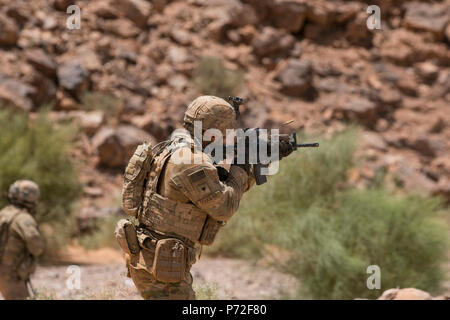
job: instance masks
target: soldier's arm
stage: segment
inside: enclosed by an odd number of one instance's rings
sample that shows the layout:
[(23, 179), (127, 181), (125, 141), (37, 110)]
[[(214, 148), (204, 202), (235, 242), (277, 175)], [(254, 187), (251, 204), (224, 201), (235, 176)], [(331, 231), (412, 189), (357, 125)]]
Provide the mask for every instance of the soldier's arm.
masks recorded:
[(172, 175), (170, 180), (170, 184), (181, 192), (198, 207), (206, 211), (212, 218), (222, 221), (228, 221), (237, 210), (243, 193), (248, 189), (248, 176), (244, 169), (233, 165), (231, 166), (228, 179), (225, 181), (220, 181), (217, 170), (212, 163), (204, 162), (196, 165), (195, 164), (179, 166), (179, 170)]
[(40, 233), (36, 222), (33, 218), (26, 215), (22, 215), (16, 218), (16, 222), (17, 228), (22, 238), (25, 242), (28, 250), (30, 254), (37, 258), (39, 256), (44, 252), (45, 244), (42, 237)]

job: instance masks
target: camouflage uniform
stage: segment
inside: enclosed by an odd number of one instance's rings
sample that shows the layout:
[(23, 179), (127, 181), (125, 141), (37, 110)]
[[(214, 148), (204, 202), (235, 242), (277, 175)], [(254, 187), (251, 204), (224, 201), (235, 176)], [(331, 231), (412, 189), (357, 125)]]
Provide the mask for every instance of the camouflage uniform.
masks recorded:
[[(195, 299), (190, 271), (191, 266), (198, 260), (201, 245), (208, 245), (212, 244), (218, 231), (232, 216), (237, 211), (242, 194), (248, 190), (253, 183), (252, 175), (242, 168), (236, 165), (230, 167), (228, 178), (222, 182), (210, 156), (194, 147), (193, 134), (193, 120), (201, 121), (203, 129), (217, 128), (225, 135), (225, 130), (235, 128), (235, 115), (233, 107), (222, 99), (209, 96), (202, 96), (193, 101), (188, 107), (185, 116), (184, 124), (189, 133), (176, 133), (171, 140), (151, 148), (145, 144), (138, 147), (125, 172), (123, 195), (123, 207), (126, 212), (138, 219), (137, 235), (138, 249), (133, 251), (125, 249), (129, 274), (144, 299)], [(144, 184), (135, 184), (139, 180), (144, 180)], [(180, 158), (191, 161), (180, 162)]]
[(34, 271), (36, 266), (36, 258), (42, 254), (44, 249), (44, 243), (41, 236), (36, 222), (32, 215), (39, 198), (39, 188), (35, 183), (27, 180), (19, 180), (12, 185), (9, 190), (8, 197), (11, 204), (0, 211), (0, 225), (3, 225), (5, 229), (2, 233), (6, 238), (0, 250), (0, 291), (5, 299), (26, 299), (32, 294), (28, 290), (26, 282)]

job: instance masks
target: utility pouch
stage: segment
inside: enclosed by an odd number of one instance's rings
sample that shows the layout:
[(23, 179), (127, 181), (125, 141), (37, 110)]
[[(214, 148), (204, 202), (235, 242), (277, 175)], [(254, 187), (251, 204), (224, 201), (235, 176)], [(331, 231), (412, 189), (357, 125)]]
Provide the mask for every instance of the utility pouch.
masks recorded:
[(214, 241), (216, 237), (216, 236), (220, 229), (225, 223), (221, 221), (216, 220), (208, 216), (203, 227), (203, 229), (201, 235), (199, 239), (199, 243), (203, 245), (211, 245)]
[(139, 254), (140, 250), (139, 242), (138, 242), (136, 230), (134, 224), (130, 221), (126, 219), (122, 219), (118, 221), (116, 226), (115, 233), (116, 238), (120, 246), (124, 252), (131, 255), (135, 255)]
[(187, 256), (187, 249), (182, 241), (174, 238), (160, 239), (156, 245), (155, 256), (152, 273), (155, 278), (159, 281), (169, 283), (179, 282), (185, 280), (186, 274)]

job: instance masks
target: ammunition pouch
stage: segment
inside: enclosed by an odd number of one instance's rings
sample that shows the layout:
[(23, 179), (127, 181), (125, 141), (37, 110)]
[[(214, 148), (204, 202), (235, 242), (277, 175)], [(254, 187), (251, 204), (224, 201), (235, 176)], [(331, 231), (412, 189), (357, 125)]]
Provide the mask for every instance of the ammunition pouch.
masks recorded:
[(141, 258), (145, 264), (145, 268), (149, 273), (153, 275), (156, 280), (167, 283), (175, 283), (185, 280), (191, 265), (195, 262), (195, 249), (179, 239), (173, 238), (168, 238), (144, 228), (138, 228), (137, 235), (141, 249)]
[(218, 232), (219, 232), (220, 228), (226, 224), (222, 221), (218, 221), (209, 216), (208, 216), (204, 225), (203, 228), (199, 241), (200, 244), (205, 245), (211, 245), (214, 241)]
[(115, 235), (118, 242), (120, 246), (124, 252), (130, 255), (135, 255), (139, 254), (140, 250), (139, 242), (137, 236), (136, 230), (134, 224), (130, 221), (126, 219), (121, 219), (117, 224), (115, 231)]

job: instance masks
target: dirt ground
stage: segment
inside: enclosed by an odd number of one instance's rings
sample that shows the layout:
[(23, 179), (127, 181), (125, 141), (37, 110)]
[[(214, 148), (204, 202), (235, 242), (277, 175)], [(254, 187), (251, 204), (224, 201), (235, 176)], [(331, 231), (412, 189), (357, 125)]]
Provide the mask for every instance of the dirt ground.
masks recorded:
[[(126, 270), (120, 253), (112, 249), (102, 249), (95, 251), (85, 251), (79, 248), (71, 248), (63, 264), (48, 266), (39, 266), (31, 280), (38, 299), (141, 299), (130, 278), (126, 277)], [(272, 299), (283, 298), (294, 292), (297, 283), (295, 278), (278, 272), (270, 268), (255, 265), (245, 261), (232, 259), (203, 257), (191, 268), (194, 279), (194, 288), (197, 293), (198, 299)], [(79, 272), (80, 276), (80, 289), (76, 289), (76, 283), (73, 276)], [(73, 289), (69, 289), (71, 284), (75, 286)]]

